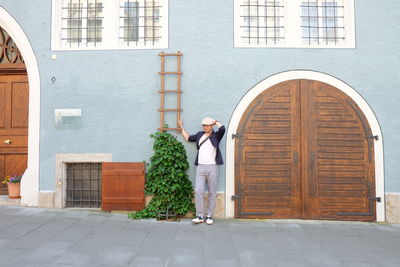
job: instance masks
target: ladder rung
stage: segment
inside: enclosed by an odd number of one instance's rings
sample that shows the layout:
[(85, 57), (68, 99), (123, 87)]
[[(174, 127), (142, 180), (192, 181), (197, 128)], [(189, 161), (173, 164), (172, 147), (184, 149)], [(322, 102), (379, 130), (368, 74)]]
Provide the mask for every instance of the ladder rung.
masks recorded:
[(164, 130), (174, 130), (181, 131), (181, 128), (158, 128), (159, 131)]
[(179, 75), (183, 73), (184, 72), (159, 72), (160, 75), (173, 74), (178, 74)]
[(181, 93), (184, 91), (180, 90), (181, 91), (177, 90), (162, 90), (164, 91), (159, 91), (159, 93)]
[(159, 112), (172, 111), (177, 111), (175, 112), (182, 111), (182, 109), (158, 109)]
[(159, 56), (181, 56), (184, 54), (177, 52), (179, 53), (160, 53)]

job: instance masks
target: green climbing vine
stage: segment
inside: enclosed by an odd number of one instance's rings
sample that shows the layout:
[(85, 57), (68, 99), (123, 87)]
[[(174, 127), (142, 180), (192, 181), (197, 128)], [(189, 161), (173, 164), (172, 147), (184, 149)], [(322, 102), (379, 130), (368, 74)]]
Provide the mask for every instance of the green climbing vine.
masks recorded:
[(183, 216), (189, 212), (193, 212), (195, 209), (192, 202), (193, 196), (193, 188), (186, 172), (189, 167), (187, 159), (186, 151), (182, 143), (178, 141), (176, 137), (166, 132), (157, 132), (151, 135), (154, 140), (153, 147), (154, 153), (150, 159), (150, 163), (146, 175), (146, 179), (145, 194), (153, 196), (148, 206), (143, 210), (129, 213), (128, 217), (132, 219), (153, 218), (157, 217), (159, 213), (174, 213), (179, 217)]

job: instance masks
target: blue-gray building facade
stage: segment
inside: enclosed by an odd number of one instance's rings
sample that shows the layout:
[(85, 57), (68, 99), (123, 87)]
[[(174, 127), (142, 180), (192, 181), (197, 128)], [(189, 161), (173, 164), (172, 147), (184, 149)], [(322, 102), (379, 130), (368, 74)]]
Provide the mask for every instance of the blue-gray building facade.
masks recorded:
[[(355, 1), (354, 9), (355, 31), (355, 48), (237, 48), (234, 43), (234, 1), (229, 0), (215, 1), (168, 1), (168, 48), (150, 49), (52, 50), (52, 0), (0, 0), (0, 7), (12, 17), (28, 40), (36, 59), (40, 89), (40, 110), (38, 166), (37, 178), (38, 184), (37, 207), (42, 202), (40, 193), (51, 193), (57, 190), (56, 155), (69, 154), (111, 154), (112, 161), (131, 162), (149, 161), (152, 151), (152, 140), (150, 136), (160, 125), (160, 93), (160, 52), (173, 53), (182, 51), (182, 116), (186, 130), (193, 134), (201, 129), (201, 120), (207, 116), (217, 119), (229, 129), (232, 117), (240, 102), (258, 83), (279, 74), (302, 70), (330, 76), (348, 85), (358, 93), (373, 112), (382, 134), (383, 164), (375, 168), (383, 168), (385, 195), (397, 196), (400, 192), (400, 166), (397, 161), (400, 144), (400, 95), (399, 91), (400, 57), (400, 25), (400, 1)], [(64, 128), (55, 126), (55, 109), (81, 109), (80, 127)], [(190, 166), (189, 173), (190, 179), (194, 181), (195, 168), (193, 164), (197, 151), (193, 144), (185, 143)], [(229, 171), (221, 166), (217, 190), (223, 195), (226, 191)], [(227, 139), (233, 138), (227, 134), (221, 144), (222, 157), (227, 158)], [(1, 19), (2, 27), (8, 29), (14, 26)], [(399, 198), (394, 197), (388, 206), (400, 204)], [(178, 133), (171, 131), (182, 141), (182, 137)], [(170, 119), (169, 123), (174, 126), (174, 119)], [(399, 219), (398, 214), (391, 217)]]

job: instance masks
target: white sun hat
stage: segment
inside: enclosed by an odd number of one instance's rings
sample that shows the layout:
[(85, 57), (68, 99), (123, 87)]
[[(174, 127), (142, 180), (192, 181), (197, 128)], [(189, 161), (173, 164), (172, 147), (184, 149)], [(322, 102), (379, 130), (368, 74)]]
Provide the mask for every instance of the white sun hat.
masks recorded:
[(213, 124), (215, 120), (209, 117), (207, 117), (203, 119), (201, 123), (203, 125), (211, 125)]

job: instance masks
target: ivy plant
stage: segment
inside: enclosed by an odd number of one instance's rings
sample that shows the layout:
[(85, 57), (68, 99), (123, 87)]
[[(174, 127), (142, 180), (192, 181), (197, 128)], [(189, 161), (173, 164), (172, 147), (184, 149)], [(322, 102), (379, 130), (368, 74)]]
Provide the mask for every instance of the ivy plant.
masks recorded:
[(188, 178), (187, 171), (189, 167), (187, 159), (186, 151), (182, 143), (174, 136), (167, 132), (157, 132), (151, 135), (154, 140), (153, 147), (154, 153), (150, 159), (150, 163), (147, 169), (146, 177), (145, 194), (153, 196), (150, 202), (145, 209), (135, 212), (128, 213), (128, 217), (132, 219), (151, 218), (155, 218), (161, 213), (173, 213), (180, 217), (195, 210), (194, 205), (192, 201), (193, 197), (193, 188), (192, 183)]

